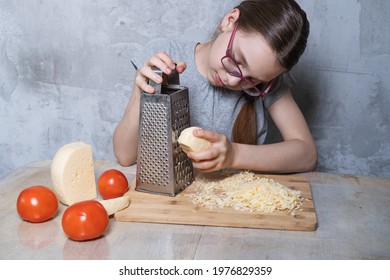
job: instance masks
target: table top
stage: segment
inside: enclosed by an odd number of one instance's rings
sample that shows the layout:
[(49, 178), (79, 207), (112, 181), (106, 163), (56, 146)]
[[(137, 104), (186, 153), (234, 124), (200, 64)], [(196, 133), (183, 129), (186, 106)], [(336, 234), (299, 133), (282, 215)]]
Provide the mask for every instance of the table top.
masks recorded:
[[(315, 259), (390, 259), (390, 179), (364, 176), (356, 176), (315, 172), (295, 174), (309, 179), (318, 221), (317, 231), (295, 231), (184, 225), (149, 223), (123, 222), (111, 219), (109, 229), (103, 237), (92, 241), (78, 242), (68, 239), (63, 232), (61, 225), (61, 215), (66, 207), (61, 204), (58, 215), (48, 222), (36, 224), (23, 221), (18, 215), (16, 209), (16, 201), (19, 194), (26, 187), (39, 184), (52, 186), (50, 178), (50, 161), (38, 161), (20, 168), (0, 180), (0, 259), (6, 260), (53, 259), (139, 259), (152, 260), (159, 259), (166, 260), (181, 259), (186, 260), (195, 259), (199, 260), (216, 259), (294, 259), (300, 260)], [(104, 170), (115, 168), (124, 172), (130, 182), (135, 178), (136, 166), (123, 167), (114, 162), (104, 161), (95, 161), (95, 175), (97, 179)]]

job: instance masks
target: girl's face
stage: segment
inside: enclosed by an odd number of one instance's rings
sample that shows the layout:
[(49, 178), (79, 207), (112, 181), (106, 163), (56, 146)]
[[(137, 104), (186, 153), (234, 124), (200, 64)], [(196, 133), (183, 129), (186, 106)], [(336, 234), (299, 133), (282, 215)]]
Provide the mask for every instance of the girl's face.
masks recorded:
[[(285, 71), (285, 70), (277, 61), (275, 51), (270, 47), (261, 34), (256, 32), (246, 33), (240, 30), (238, 25), (237, 31), (234, 36), (231, 51), (231, 55), (237, 63), (244, 77), (251, 80), (254, 84), (267, 83)], [(241, 78), (230, 75), (226, 70), (221, 62), (222, 57), (226, 56), (226, 51), (231, 37), (233, 28), (229, 28), (218, 36), (215, 40), (211, 42), (204, 66), (203, 73), (211, 84), (219, 87), (223, 87), (235, 90), (241, 90)]]

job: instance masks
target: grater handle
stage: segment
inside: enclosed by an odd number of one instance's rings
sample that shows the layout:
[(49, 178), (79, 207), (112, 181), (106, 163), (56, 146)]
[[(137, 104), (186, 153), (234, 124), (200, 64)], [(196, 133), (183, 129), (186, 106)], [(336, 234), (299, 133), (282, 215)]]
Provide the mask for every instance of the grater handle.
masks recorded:
[(152, 70), (163, 79), (163, 83), (161, 84), (159, 84), (150, 79), (149, 80), (148, 84), (154, 88), (155, 90), (155, 94), (161, 94), (162, 89), (162, 85), (164, 82), (164, 73), (159, 69), (155, 67), (152, 67)]
[(168, 75), (164, 73), (159, 69), (156, 67), (152, 67), (152, 69), (155, 73), (161, 77), (162, 77), (163, 81), (161, 84), (155, 83), (153, 80), (149, 79), (149, 85), (153, 87), (155, 90), (155, 94), (161, 94), (162, 92), (162, 86), (165, 85), (175, 85), (179, 86), (180, 84), (179, 74), (178, 72), (174, 70), (170, 75)]
[(174, 85), (179, 86), (180, 84), (179, 73), (175, 70), (174, 69), (170, 75), (167, 75), (167, 81), (168, 85)]

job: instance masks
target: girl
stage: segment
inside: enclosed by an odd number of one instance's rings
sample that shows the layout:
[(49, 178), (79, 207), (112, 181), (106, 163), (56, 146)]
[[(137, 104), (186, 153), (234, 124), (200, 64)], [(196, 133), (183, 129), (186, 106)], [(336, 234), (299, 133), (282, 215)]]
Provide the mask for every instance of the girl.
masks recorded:
[[(206, 43), (186, 42), (173, 42), (160, 39), (150, 43), (147, 50), (137, 57), (136, 64), (143, 65), (137, 73), (132, 94), (122, 119), (114, 131), (113, 139), (115, 155), (121, 165), (126, 166), (135, 163), (137, 155), (140, 97), (142, 91), (153, 94), (154, 90), (147, 82), (148, 78), (160, 84), (162, 79), (152, 71), (152, 67), (157, 67), (167, 74), (175, 70), (180, 73), (181, 84), (189, 88), (191, 126), (197, 126), (202, 128), (193, 132), (195, 136), (204, 138), (212, 142), (212, 148), (204, 152), (188, 153), (196, 169), (203, 172), (209, 172), (227, 168), (243, 169), (263, 172), (284, 173), (312, 171), (315, 167), (317, 159), (316, 147), (306, 122), (291, 94), (290, 90), (293, 80), (289, 71), (298, 61), (305, 49), (310, 27), (305, 13), (294, 0), (245, 0), (223, 17), (212, 39)], [(263, 145), (267, 132), (267, 116), (272, 117), (283, 138), (283, 142)]]

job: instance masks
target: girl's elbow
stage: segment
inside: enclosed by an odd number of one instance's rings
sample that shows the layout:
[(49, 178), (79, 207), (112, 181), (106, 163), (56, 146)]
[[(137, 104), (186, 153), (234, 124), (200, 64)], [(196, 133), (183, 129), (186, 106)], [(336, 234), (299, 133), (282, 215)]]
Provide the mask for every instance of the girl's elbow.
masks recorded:
[(129, 157), (125, 157), (119, 154), (115, 154), (115, 156), (117, 160), (118, 164), (119, 164), (124, 167), (127, 167), (135, 163), (136, 161), (136, 159)]
[(307, 154), (308, 155), (307, 158), (305, 169), (306, 169), (305, 172), (310, 172), (315, 170), (317, 166), (318, 155), (316, 146), (314, 145)]
[(126, 167), (127, 167), (133, 164), (134, 163), (129, 160), (127, 160), (117, 159), (117, 161), (121, 166)]

